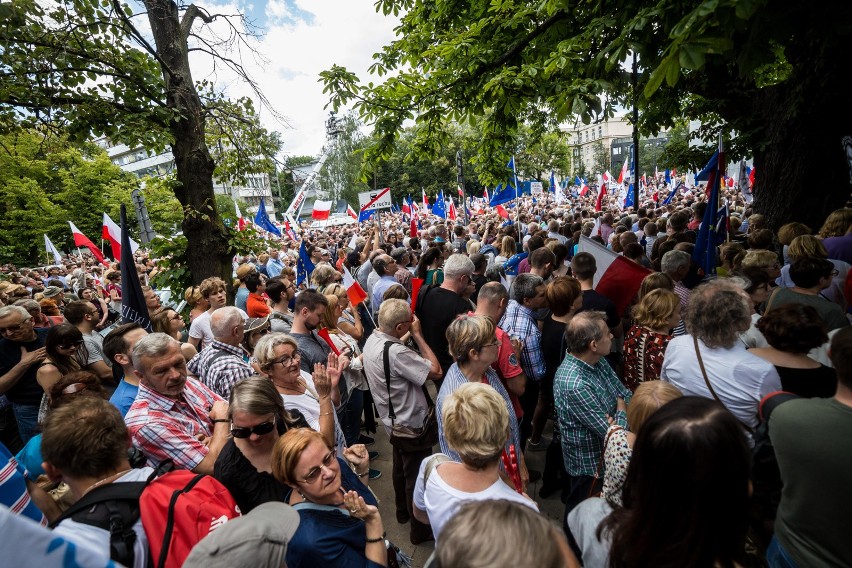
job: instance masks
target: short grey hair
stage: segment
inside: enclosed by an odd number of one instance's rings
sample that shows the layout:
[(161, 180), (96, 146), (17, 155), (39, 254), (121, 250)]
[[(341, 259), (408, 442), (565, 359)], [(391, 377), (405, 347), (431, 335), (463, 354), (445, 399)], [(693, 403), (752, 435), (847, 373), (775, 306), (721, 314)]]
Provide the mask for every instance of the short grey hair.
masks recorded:
[(523, 299), (531, 298), (536, 295), (536, 289), (544, 284), (543, 280), (540, 276), (529, 273), (521, 273), (514, 280), (511, 287), (510, 294), (512, 299), (519, 303), (523, 303)]
[(0, 307), (0, 320), (14, 314), (18, 314), (22, 316), (22, 318), (26, 319), (32, 317), (26, 309), (17, 305), (10, 306), (6, 306)]
[(667, 273), (671, 273), (676, 271), (682, 267), (688, 267), (691, 262), (691, 257), (687, 252), (679, 250), (671, 250), (664, 254), (661, 260), (661, 272)]
[(274, 360), (276, 347), (280, 345), (290, 345), (298, 352), (298, 345), (295, 339), (289, 335), (279, 332), (273, 332), (265, 335), (259, 340), (254, 349), (253, 354), (261, 368), (268, 366)]
[[(609, 329), (606, 325), (607, 318), (605, 313), (600, 311), (585, 311), (577, 314), (572, 318), (566, 327), (565, 334), (565, 338), (568, 351), (573, 354), (581, 354), (588, 350), (592, 341), (598, 341), (603, 337), (604, 333), (609, 333)], [(604, 322), (606, 331), (602, 332), (599, 322)]]
[(397, 299), (389, 299), (383, 301), (379, 309), (378, 318), (378, 322), (380, 330), (387, 333), (391, 331), (400, 323), (407, 321), (411, 318), (411, 312), (410, 305), (405, 300)]
[(244, 320), (239, 309), (233, 306), (225, 306), (214, 311), (210, 318), (210, 326), (214, 338), (228, 337), (232, 328), (238, 325)]
[(35, 310), (41, 310), (41, 307), (39, 303), (32, 299), (22, 299), (14, 302), (12, 305), (22, 307), (29, 312)]
[(443, 271), (446, 279), (455, 279), (465, 275), (469, 276), (474, 272), (475, 268), (474, 264), (467, 256), (457, 253), (448, 257), (444, 264)]
[(169, 350), (176, 346), (180, 350), (180, 343), (172, 337), (164, 333), (153, 333), (147, 335), (139, 340), (134, 346), (130, 354), (133, 367), (137, 372), (142, 372), (142, 368), (141, 361), (143, 357), (155, 358), (164, 356)]

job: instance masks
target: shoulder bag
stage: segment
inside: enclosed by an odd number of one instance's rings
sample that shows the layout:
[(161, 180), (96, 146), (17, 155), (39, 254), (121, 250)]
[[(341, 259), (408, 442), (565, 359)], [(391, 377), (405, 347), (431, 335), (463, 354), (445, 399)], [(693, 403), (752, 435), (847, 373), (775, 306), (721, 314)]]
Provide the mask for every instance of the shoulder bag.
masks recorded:
[(390, 380), (391, 374), (390, 369), (389, 352), (394, 342), (386, 341), (384, 346), (383, 355), (385, 381), (388, 395), (388, 416), (392, 423), (390, 441), (394, 447), (406, 452), (422, 451), (433, 447), (438, 441), (438, 429), (435, 406), (424, 384), (421, 388), (427, 402), (428, 408), (422, 426), (418, 428), (395, 424), (396, 414), (393, 406), (390, 388)]

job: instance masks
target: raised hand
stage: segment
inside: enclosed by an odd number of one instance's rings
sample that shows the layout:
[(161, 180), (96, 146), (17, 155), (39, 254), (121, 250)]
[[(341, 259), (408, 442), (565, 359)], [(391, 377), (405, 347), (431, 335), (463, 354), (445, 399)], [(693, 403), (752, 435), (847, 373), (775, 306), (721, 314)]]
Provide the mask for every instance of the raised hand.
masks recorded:
[(330, 396), (332, 388), (336, 387), (337, 381), (333, 382), (324, 365), (317, 363), (314, 367), (314, 371), (312, 375), (317, 394), (320, 398), (326, 398)]

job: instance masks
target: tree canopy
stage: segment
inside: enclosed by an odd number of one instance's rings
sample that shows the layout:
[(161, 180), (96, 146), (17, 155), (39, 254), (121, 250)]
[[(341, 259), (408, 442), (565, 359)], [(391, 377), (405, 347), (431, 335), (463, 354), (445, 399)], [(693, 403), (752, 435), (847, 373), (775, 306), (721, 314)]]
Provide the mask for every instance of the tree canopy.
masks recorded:
[[(617, 106), (629, 107), (635, 101), (640, 109), (639, 128), (646, 137), (685, 118), (702, 121), (701, 137), (711, 145), (722, 133), (730, 159), (752, 154), (757, 168), (757, 204), (775, 225), (797, 216), (812, 223), (849, 197), (849, 175), (840, 140), (852, 130), (852, 118), (835, 116), (847, 98), (836, 79), (844, 74), (843, 49), (849, 40), (852, 4), (834, 4), (827, 10), (792, 1), (740, 0), (589, 2), (572, 1), (474, 0), (465, 3), (443, 0), (378, 0), (376, 9), (401, 17), (396, 40), (377, 53), (370, 73), (382, 81), (364, 81), (343, 67), (335, 66), (321, 74), (333, 110), (352, 104), (362, 119), (375, 127), (375, 142), (364, 154), (374, 164), (390, 158), (394, 140), (407, 121), (413, 120), (416, 128), (415, 149), (429, 156), (447, 140), (446, 123), (453, 121), (477, 124), (483, 133), (472, 159), (496, 180), (516, 144), (515, 137), (522, 123), (539, 132), (551, 130), (571, 116), (588, 123), (612, 115)], [(815, 200), (809, 186), (815, 169), (831, 170), (832, 190)], [(630, 62), (637, 56), (636, 92), (631, 85)]]

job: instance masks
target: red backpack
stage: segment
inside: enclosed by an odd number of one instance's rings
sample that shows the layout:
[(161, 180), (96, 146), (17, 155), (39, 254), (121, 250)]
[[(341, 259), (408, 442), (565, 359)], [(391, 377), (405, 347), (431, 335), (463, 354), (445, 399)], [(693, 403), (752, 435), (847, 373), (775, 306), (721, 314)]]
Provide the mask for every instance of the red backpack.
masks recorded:
[(150, 482), (140, 498), (141, 519), (149, 543), (152, 565), (156, 568), (180, 568), (194, 546), (208, 534), (229, 520), (240, 516), (239, 508), (227, 489), (213, 477), (182, 470), (167, 473)]

